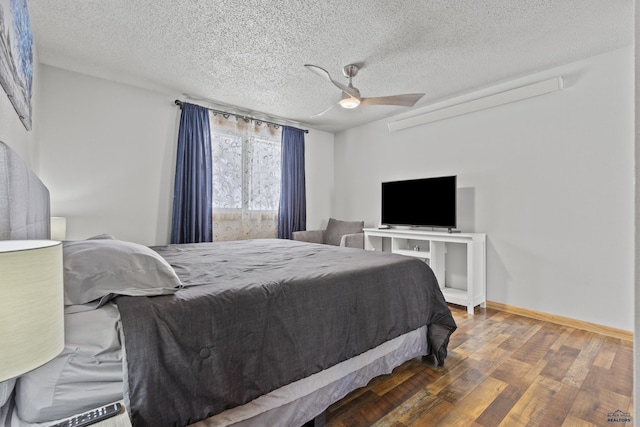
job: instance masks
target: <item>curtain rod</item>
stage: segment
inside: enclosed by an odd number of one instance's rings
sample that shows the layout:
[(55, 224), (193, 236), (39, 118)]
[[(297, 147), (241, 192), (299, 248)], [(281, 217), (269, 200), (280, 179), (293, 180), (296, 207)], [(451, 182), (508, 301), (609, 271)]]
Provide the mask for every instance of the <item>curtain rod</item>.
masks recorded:
[[(277, 123), (255, 118), (248, 116), (232, 113), (214, 109), (208, 107), (204, 107), (213, 112), (224, 115), (229, 115), (246, 120), (249, 120), (264, 123), (270, 124), (276, 126), (284, 126), (284, 125)], [(183, 102), (179, 100), (176, 100), (173, 102), (181, 108), (182, 108)], [(309, 133), (309, 129), (301, 129), (305, 134)]]

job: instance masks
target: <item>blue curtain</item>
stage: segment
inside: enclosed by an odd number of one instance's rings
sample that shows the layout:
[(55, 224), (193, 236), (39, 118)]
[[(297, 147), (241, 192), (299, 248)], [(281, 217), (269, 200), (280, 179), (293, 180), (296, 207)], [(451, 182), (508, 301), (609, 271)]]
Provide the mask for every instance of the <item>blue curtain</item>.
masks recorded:
[(292, 232), (306, 229), (306, 201), (305, 178), (304, 131), (296, 128), (283, 126), (282, 134), (281, 167), (281, 191), (278, 220), (278, 238), (285, 239), (291, 239)]
[(174, 191), (171, 243), (195, 243), (212, 241), (212, 165), (209, 114), (207, 108), (183, 102), (179, 128)]

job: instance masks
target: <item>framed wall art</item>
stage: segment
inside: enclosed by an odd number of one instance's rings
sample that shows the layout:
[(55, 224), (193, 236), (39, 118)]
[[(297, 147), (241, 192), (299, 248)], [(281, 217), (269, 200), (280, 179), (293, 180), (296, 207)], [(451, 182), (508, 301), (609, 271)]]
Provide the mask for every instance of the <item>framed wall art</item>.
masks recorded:
[(31, 102), (33, 67), (33, 57), (32, 48), (33, 38), (26, 0), (0, 0), (0, 83), (6, 93), (18, 115), (27, 130), (31, 130), (32, 126)]

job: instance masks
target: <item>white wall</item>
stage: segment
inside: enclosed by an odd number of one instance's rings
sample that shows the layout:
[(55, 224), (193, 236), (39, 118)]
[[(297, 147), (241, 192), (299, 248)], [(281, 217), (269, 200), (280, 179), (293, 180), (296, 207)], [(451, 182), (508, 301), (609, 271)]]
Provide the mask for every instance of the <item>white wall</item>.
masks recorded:
[[(629, 47), (522, 79), (521, 85), (560, 75), (565, 79), (565, 89), (560, 92), (392, 133), (387, 130), (387, 120), (339, 133), (335, 139), (335, 215), (339, 217), (362, 218), (372, 227), (379, 223), (381, 181), (457, 174), (460, 199), (459, 224), (463, 231), (486, 232), (488, 237), (487, 294), (488, 300), (633, 331), (633, 234), (634, 220), (633, 77), (633, 48)], [(429, 201), (417, 198), (407, 201), (407, 209)]]
[[(108, 233), (122, 239), (149, 245), (164, 244), (169, 242), (175, 163), (175, 157), (180, 110), (173, 102), (180, 94), (162, 93), (113, 82), (48, 66), (42, 64), (42, 105), (40, 165), (40, 174), (51, 190), (53, 216), (67, 216), (67, 239), (82, 239), (97, 234)], [(331, 209), (333, 177), (333, 134), (312, 130), (306, 135), (307, 179), (308, 204), (313, 208), (307, 221), (311, 225), (318, 225)]]
[(334, 153), (334, 134), (317, 130), (310, 130), (310, 133), (305, 135), (305, 172), (307, 207), (307, 230), (325, 229), (334, 208), (334, 169), (333, 165)]
[(175, 97), (66, 71), (42, 64), (42, 108), (40, 150), (40, 175), (50, 188), (52, 203), (52, 215), (67, 217), (67, 239), (80, 239), (103, 233), (112, 234), (119, 238), (146, 244), (164, 244), (168, 238), (171, 206), (173, 167), (179, 110), (173, 103)]

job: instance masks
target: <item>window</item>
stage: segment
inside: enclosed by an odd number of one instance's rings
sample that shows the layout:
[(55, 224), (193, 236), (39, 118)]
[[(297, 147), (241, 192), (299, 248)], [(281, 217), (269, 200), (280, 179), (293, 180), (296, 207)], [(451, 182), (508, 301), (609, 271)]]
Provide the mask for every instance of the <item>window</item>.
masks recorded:
[(213, 229), (214, 241), (277, 237), (277, 223), (280, 194), (281, 168), (281, 130), (251, 121), (247, 122), (233, 117), (227, 118), (211, 113), (211, 127), (213, 190)]

